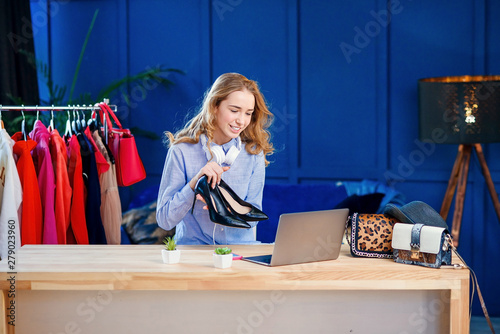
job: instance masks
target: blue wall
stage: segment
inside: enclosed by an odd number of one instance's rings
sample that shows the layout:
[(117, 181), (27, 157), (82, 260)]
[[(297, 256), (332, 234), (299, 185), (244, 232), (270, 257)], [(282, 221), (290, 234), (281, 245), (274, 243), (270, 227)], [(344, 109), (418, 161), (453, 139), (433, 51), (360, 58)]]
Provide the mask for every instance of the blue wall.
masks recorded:
[[(185, 75), (171, 75), (177, 85), (168, 91), (160, 87), (131, 91), (133, 105), (126, 107), (119, 97), (110, 101), (120, 106), (120, 117), (127, 126), (136, 126), (161, 134), (166, 130), (175, 130), (183, 125), (186, 113), (194, 111), (203, 93), (219, 74), (230, 71), (239, 72), (259, 82), (276, 118), (272, 130), (274, 144), (277, 150), (267, 171), (267, 183), (323, 183), (344, 180), (372, 179), (391, 183), (410, 200), (423, 200), (439, 210), (458, 147), (451, 145), (422, 145), (418, 140), (417, 80), (426, 77), (473, 74), (500, 74), (500, 20), (500, 2), (491, 0), (394, 1), (370, 0), (345, 1), (253, 0), (174, 1), (146, 0), (74, 0), (50, 3), (51, 12), (46, 21), (35, 22), (37, 57), (51, 61), (54, 80), (70, 85), (80, 49), (95, 9), (100, 10), (82, 67), (77, 92), (96, 92), (106, 83), (123, 76), (161, 65), (185, 70)], [(459, 250), (477, 273), (491, 314), (500, 315), (500, 287), (497, 283), (498, 277), (500, 226), (483, 180), (476, 157), (471, 164)], [(147, 169), (148, 179), (134, 186), (120, 191), (125, 204), (142, 189), (159, 183), (166, 151), (161, 142), (138, 137), (139, 149)], [(486, 157), (497, 189), (500, 178), (499, 144), (484, 145)], [(33, 16), (45, 14), (46, 2), (32, 0)], [(476, 301), (474, 311), (480, 312)]]

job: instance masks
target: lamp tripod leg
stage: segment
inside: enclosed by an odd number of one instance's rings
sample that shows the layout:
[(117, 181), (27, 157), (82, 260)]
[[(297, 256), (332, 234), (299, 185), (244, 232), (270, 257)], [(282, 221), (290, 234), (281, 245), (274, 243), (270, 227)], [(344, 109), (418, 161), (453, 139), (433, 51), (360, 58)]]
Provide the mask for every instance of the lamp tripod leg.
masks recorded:
[(463, 153), (464, 155), (460, 170), (458, 181), (457, 191), (455, 199), (455, 206), (452, 225), (452, 229), (451, 233), (453, 238), (454, 247), (458, 247), (462, 219), (463, 213), (466, 190), (469, 168), (472, 146), (464, 143), (463, 148)]
[(474, 145), (482, 171), (483, 176), (485, 179), (490, 195), (492, 199), (495, 211), (497, 216), (500, 222), (500, 202), (493, 182), (491, 176), (490, 172), (485, 159), (481, 144), (474, 144)]
[(458, 152), (450, 177), (445, 195), (442, 204), (440, 212), (441, 217), (446, 220), (448, 215), (451, 204), (454, 196), (458, 181), (458, 178), (460, 173), (460, 169), (462, 165), (462, 162), (464, 158), (464, 145), (460, 144), (458, 148)]

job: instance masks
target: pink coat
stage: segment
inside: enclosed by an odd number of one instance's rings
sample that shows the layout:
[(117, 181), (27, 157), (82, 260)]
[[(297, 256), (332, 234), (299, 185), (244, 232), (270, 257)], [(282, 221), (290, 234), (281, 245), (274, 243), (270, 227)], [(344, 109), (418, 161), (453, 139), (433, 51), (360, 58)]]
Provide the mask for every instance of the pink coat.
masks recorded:
[(37, 146), (33, 150), (32, 154), (38, 181), (42, 206), (43, 216), (43, 225), (42, 244), (57, 244), (58, 242), (56, 227), (54, 200), (55, 182), (54, 171), (49, 146), (49, 140), (50, 134), (47, 129), (40, 120), (36, 120), (33, 131), (30, 133), (30, 137), (37, 142)]

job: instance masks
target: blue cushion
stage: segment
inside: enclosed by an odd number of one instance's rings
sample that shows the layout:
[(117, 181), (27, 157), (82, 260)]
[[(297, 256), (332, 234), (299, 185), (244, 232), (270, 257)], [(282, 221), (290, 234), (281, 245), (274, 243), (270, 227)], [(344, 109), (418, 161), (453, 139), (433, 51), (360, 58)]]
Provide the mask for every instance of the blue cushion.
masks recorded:
[(125, 230), (123, 225), (121, 225), (121, 244), (126, 245), (132, 244), (131, 243), (129, 236)]
[(141, 207), (150, 203), (157, 200), (159, 189), (159, 185), (154, 185), (147, 188), (141, 192), (135, 197), (131, 200), (128, 206), (128, 210)]
[(297, 184), (293, 185), (287, 184), (269, 184), (265, 183), (263, 197), (263, 211), (270, 219), (259, 222), (257, 229), (257, 240), (267, 243), (274, 242), (280, 215), (284, 213), (290, 213), (312, 211), (333, 209), (339, 203), (347, 197), (347, 193), (344, 185), (326, 184)]
[[(404, 202), (402, 194), (376, 181), (364, 180), (361, 182), (352, 182), (317, 184), (274, 184), (266, 183), (264, 187), (263, 200), (263, 211), (269, 216), (269, 220), (259, 222), (257, 229), (257, 240), (267, 243), (274, 242), (280, 214), (287, 213), (302, 212), (333, 209), (340, 205), (348, 207), (352, 210), (368, 213), (366, 203), (362, 205), (362, 209), (359, 208), (361, 203), (359, 199), (353, 200), (353, 196), (361, 196), (375, 193), (375, 196), (381, 196), (377, 193), (385, 194), (379, 207), (379, 211), (389, 202), (398, 204)], [(128, 209), (138, 208), (156, 201), (158, 195), (159, 185), (154, 185), (144, 190), (130, 202)], [(371, 196), (367, 204), (374, 205), (380, 202), (380, 198), (373, 199)]]

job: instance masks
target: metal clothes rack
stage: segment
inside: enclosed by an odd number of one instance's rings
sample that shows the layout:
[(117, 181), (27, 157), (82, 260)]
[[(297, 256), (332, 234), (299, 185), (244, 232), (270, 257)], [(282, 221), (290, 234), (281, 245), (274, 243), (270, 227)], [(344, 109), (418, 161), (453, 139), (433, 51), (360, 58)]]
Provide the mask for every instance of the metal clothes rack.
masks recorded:
[[(87, 106), (85, 105), (79, 106), (81, 105), (53, 106), (23, 106), (25, 105), (17, 106), (4, 106), (0, 104), (0, 116), (1, 128), (4, 128), (2, 117), (2, 111), (8, 111), (17, 110), (23, 112), (23, 122), (22, 120), (23, 134), (24, 132), (25, 123), (24, 116), (24, 111), (36, 111), (37, 113), (41, 111), (49, 111), (53, 114), (54, 111), (64, 111), (68, 112), (68, 118), (70, 115), (70, 111), (76, 112), (88, 110), (92, 111), (96, 110), (100, 110), (99, 104), (91, 105)], [(109, 105), (109, 99), (104, 99), (103, 103), (107, 104), (114, 111), (112, 112), (117, 112), (117, 105)], [(108, 132), (106, 120), (106, 114), (104, 114), (104, 125), (105, 133)], [(108, 139), (106, 135), (106, 144), (108, 144)], [(52, 121), (51, 122), (51, 126), (54, 127)], [(38, 120), (38, 113), (37, 118)]]
[[(5, 111), (9, 110), (30, 111), (74, 111), (89, 110), (91, 111), (100, 109), (98, 105), (90, 106), (71, 105), (65, 106), (23, 106), (25, 105), (19, 106), (6, 106), (0, 105), (0, 112), (5, 110)], [(109, 105), (110, 109), (111, 107), (114, 112), (117, 112), (117, 105)]]

